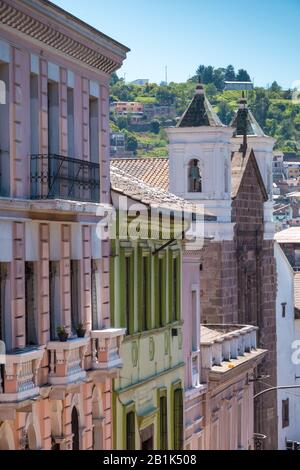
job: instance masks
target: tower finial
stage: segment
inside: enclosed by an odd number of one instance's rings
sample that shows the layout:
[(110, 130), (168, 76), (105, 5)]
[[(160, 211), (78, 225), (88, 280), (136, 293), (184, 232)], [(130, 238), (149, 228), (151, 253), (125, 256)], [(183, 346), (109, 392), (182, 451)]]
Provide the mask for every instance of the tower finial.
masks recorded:
[(199, 83), (199, 85), (198, 83), (195, 90), (195, 94), (198, 95), (204, 95), (205, 93), (204, 87), (203, 85)]
[(248, 112), (247, 99), (245, 98), (245, 94), (243, 90), (242, 92), (242, 96), (238, 102), (239, 104), (239, 108), (238, 113), (240, 121), (240, 122), (239, 126), (242, 131), (243, 139), (243, 141), (240, 147), (240, 152), (244, 153), (243, 154), (243, 157), (245, 157), (247, 150), (248, 144), (247, 140), (248, 134)]

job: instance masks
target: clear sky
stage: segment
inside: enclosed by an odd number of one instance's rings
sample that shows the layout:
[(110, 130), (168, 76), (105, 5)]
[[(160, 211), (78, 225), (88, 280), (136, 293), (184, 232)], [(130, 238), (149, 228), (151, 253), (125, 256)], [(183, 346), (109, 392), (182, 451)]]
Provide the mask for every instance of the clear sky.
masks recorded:
[(52, 0), (58, 5), (132, 49), (120, 73), (128, 82), (138, 78), (146, 78), (159, 83), (165, 79), (165, 66), (168, 66), (168, 81), (184, 81), (195, 73), (196, 68), (200, 64), (222, 67), (232, 64), (237, 68), (246, 68), (257, 85), (265, 86), (275, 80), (285, 88), (291, 87), (293, 81), (300, 80), (300, 0), (141, 0)]

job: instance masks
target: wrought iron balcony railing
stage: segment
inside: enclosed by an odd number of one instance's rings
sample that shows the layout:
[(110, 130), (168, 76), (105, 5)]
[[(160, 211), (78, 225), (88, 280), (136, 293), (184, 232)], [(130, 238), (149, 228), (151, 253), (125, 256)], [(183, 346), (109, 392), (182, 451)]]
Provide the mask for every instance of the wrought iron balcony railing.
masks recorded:
[(54, 154), (44, 155), (31, 155), (31, 199), (63, 199), (87, 202), (100, 202), (100, 168), (99, 164)]

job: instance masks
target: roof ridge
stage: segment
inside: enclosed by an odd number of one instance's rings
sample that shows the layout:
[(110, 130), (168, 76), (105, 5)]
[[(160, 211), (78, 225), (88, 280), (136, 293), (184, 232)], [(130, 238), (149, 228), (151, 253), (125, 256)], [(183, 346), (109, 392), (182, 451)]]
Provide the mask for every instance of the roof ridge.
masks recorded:
[(221, 121), (218, 116), (214, 111), (212, 106), (205, 94), (203, 85), (198, 84), (196, 88), (195, 94), (192, 100), (178, 122), (176, 126), (177, 128), (194, 127), (225, 127)]

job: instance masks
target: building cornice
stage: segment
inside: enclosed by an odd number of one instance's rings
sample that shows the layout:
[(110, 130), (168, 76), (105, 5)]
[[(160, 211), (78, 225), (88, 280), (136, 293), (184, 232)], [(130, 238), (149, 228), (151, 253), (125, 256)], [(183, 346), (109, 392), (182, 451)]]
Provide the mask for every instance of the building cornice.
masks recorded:
[(4, 25), (21, 33), (34, 40), (38, 41), (45, 46), (52, 48), (94, 69), (102, 72), (106, 74), (110, 74), (117, 70), (121, 65), (126, 56), (128, 49), (124, 46), (116, 42), (85, 24), (62, 10), (57, 8), (49, 2), (42, 0), (25, 0), (21, 2), (17, 2), (13, 0), (0, 0), (0, 22)]

